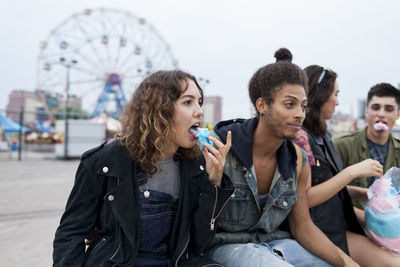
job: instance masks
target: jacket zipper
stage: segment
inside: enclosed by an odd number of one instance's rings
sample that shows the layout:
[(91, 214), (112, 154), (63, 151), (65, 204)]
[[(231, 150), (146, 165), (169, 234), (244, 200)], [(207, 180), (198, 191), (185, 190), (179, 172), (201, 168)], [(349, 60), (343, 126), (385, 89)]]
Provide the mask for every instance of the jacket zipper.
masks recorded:
[(218, 217), (219, 217), (223, 210), (225, 206), (231, 198), (232, 196), (229, 197), (222, 206), (218, 214), (214, 217), (216, 209), (216, 207), (218, 199), (218, 190), (217, 185), (214, 185), (216, 190), (216, 198), (215, 200), (214, 207), (210, 223), (210, 230), (214, 230), (215, 228), (215, 222)]
[(120, 248), (120, 244), (119, 242), (117, 249), (109, 259), (110, 260), (112, 260), (116, 255)]
[[(219, 217), (222, 212), (224, 208), (228, 202), (232, 197), (232, 195), (228, 198), (222, 206), (220, 212), (214, 217), (216, 209), (216, 207), (218, 199), (218, 190), (217, 185), (214, 185), (216, 190), (216, 197), (213, 210), (212, 216), (210, 222), (210, 230), (213, 231), (214, 231), (215, 227), (215, 222), (218, 217)], [(202, 252), (206, 249), (204, 247), (199, 250)]]
[(214, 184), (216, 194), (216, 198), (215, 198), (213, 210), (210, 222), (210, 230), (212, 230), (213, 231), (215, 227), (215, 222), (216, 218), (214, 218), (215, 213), (218, 199), (218, 190), (217, 185)]
[[(214, 230), (215, 226), (215, 221), (220, 215), (223, 209), (228, 202), (231, 197), (226, 201), (225, 202), (221, 208), (220, 212), (218, 213), (216, 217), (214, 217), (216, 209), (218, 198), (218, 190), (217, 185), (213, 185), (215, 186), (216, 194), (216, 198), (214, 204), (213, 211), (210, 223), (210, 230)], [(190, 239), (190, 234), (189, 237), (186, 243), (184, 248), (180, 254), (179, 255), (175, 263), (175, 267), (177, 267), (177, 264), (187, 247)]]
[(175, 267), (177, 267), (177, 264), (182, 256), (188, 245), (190, 238), (190, 234), (185, 245), (183, 249), (179, 255), (176, 261), (175, 262)]
[(91, 251), (90, 253), (91, 255), (93, 251), (100, 245), (105, 241), (107, 240), (103, 237), (101, 241), (97, 244), (96, 245)]

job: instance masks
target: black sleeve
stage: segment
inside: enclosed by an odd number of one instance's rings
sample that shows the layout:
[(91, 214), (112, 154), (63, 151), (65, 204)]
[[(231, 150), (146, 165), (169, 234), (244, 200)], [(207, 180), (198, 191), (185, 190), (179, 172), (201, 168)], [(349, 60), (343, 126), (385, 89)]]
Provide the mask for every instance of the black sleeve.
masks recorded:
[(83, 266), (85, 261), (85, 238), (90, 237), (93, 233), (97, 218), (97, 215), (103, 201), (102, 186), (99, 182), (94, 172), (87, 170), (85, 165), (81, 162), (76, 173), (75, 182), (67, 202), (66, 208), (60, 222), (60, 224), (56, 232), (53, 244), (53, 266)]

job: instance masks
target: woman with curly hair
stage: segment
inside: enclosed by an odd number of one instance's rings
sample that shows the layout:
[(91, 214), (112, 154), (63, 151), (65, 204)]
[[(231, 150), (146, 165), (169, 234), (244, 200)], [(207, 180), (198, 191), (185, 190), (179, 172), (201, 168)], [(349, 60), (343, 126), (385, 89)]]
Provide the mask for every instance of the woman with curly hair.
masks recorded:
[(53, 256), (54, 266), (213, 266), (208, 258), (200, 256), (214, 235), (213, 225), (223, 207), (233, 193), (229, 179), (222, 179), (225, 159), (231, 144), (231, 136), (228, 132), (226, 146), (215, 138), (209, 137), (216, 147), (205, 143), (201, 153), (192, 129), (200, 126), (203, 114), (201, 107), (203, 100), (203, 93), (194, 76), (179, 70), (155, 72), (143, 80), (125, 107), (121, 121), (123, 126), (115, 142), (90, 150), (82, 155), (75, 182), (59, 226), (55, 235)]

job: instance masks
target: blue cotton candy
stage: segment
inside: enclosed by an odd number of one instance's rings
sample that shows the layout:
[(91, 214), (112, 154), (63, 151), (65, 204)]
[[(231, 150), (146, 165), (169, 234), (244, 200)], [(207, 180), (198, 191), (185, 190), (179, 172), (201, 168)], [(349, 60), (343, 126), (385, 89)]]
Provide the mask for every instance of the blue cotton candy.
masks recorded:
[(400, 191), (400, 168), (393, 167), (388, 170), (382, 178), (376, 180), (368, 189), (368, 196), (369, 200), (365, 209), (365, 224), (369, 237), (378, 244), (391, 251), (397, 254), (399, 253), (400, 243), (400, 209), (399, 205)]
[(399, 194), (399, 192), (397, 192), (397, 191), (392, 185), (390, 188), (390, 194), (394, 196)]
[(378, 212), (374, 212), (371, 208), (365, 207), (365, 223), (367, 228), (379, 236), (385, 238), (400, 238), (400, 229), (399, 225), (400, 221), (400, 213), (397, 209), (389, 212), (382, 213)]
[(206, 143), (212, 145), (213, 145), (213, 142), (210, 141), (208, 137), (210, 133), (208, 129), (209, 128), (198, 128), (197, 130), (196, 137), (198, 138), (200, 145), (200, 149), (201, 149), (205, 148), (204, 143)]

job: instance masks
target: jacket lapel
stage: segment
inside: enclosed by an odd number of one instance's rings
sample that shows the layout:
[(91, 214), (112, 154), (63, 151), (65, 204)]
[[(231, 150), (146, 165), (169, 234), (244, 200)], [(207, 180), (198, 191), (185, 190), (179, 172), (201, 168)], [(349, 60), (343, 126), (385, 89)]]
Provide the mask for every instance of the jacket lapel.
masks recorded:
[(331, 141), (331, 136), (328, 132), (324, 137), (328, 152), (330, 155), (334, 164), (331, 165), (338, 174), (343, 168), (343, 165), (339, 155), (336, 152)]
[[(117, 144), (113, 143), (114, 148), (110, 150), (110, 152), (105, 158), (103, 163), (100, 167), (98, 171), (99, 174), (117, 178), (118, 180), (118, 185), (104, 196), (104, 200), (110, 205), (116, 219), (119, 223), (134, 248), (136, 246), (135, 241), (138, 234), (139, 210), (139, 201), (137, 192), (136, 177), (136, 167), (125, 148)], [(104, 168), (107, 168), (107, 172), (104, 174)]]

